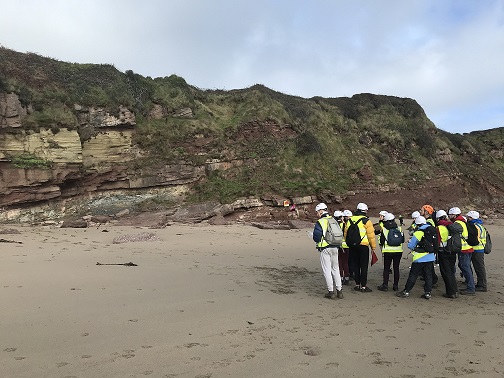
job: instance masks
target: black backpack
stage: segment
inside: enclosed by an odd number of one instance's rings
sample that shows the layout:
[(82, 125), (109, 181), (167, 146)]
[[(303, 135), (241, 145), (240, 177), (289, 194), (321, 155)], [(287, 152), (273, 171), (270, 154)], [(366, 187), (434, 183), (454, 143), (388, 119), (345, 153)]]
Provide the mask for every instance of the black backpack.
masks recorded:
[(466, 241), (470, 246), (476, 246), (479, 244), (478, 233), (477, 229), (474, 223), (467, 223), (468, 235), (468, 237)]
[(486, 254), (490, 254), (492, 250), (492, 243), (490, 235), (490, 233), (485, 228), (486, 232), (486, 242), (484, 246), (484, 253)]
[(362, 221), (363, 221), (364, 224), (364, 218), (367, 222), (367, 218), (363, 217), (361, 218), (355, 222), (352, 221), (352, 219), (349, 219), (349, 224), (345, 240), (348, 246), (351, 247), (359, 246), (363, 239), (360, 234), (360, 229), (359, 231), (358, 223)]
[(400, 228), (392, 228), (394, 229), (389, 229), (389, 231), (387, 235), (387, 242), (386, 240), (387, 245), (392, 246), (401, 246), (404, 241), (404, 234), (398, 229)]
[(436, 228), (431, 225), (430, 225), (426, 228), (421, 230), (424, 234), (418, 245), (422, 250), (429, 253), (433, 253), (437, 252), (439, 248), (438, 237)]

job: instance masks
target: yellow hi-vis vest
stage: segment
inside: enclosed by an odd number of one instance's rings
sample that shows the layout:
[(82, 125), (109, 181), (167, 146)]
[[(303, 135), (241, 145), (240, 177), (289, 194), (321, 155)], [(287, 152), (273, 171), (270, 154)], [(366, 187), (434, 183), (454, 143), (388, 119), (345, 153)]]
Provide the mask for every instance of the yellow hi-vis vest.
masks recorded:
[[(362, 219), (357, 225), (359, 230), (361, 242), (360, 245), (369, 245), (369, 242), (367, 238), (367, 232)], [(366, 216), (362, 215), (357, 215), (350, 217), (346, 224), (346, 228), (350, 226), (350, 221), (351, 219), (353, 223), (357, 223), (358, 220), (362, 218), (367, 218)]]
[[(347, 249), (349, 248), (344, 238), (342, 242), (341, 248), (345, 248)], [(345, 224), (346, 223), (342, 220), (339, 224), (341, 229), (344, 230)]]
[[(429, 254), (428, 252), (418, 251), (412, 251), (412, 260), (413, 262)], [(419, 230), (415, 231), (413, 235), (415, 236), (418, 241), (421, 241), (425, 234), (423, 230), (417, 229)]]
[(447, 227), (443, 225), (439, 225), (438, 227), (439, 235), (440, 233), (440, 238), (439, 245), (441, 249), (444, 248), (446, 248), (448, 240), (452, 237), (449, 235), (449, 231)]
[[(321, 226), (323, 234), (324, 235), (326, 234), (328, 227), (328, 217), (321, 217), (323, 218), (318, 219), (318, 221)], [(322, 237), (321, 241), (317, 243), (316, 247), (320, 249), (326, 247), (330, 244), (324, 239), (326, 238)]]
[(479, 244), (473, 247), (474, 250), (484, 250), (486, 243), (487, 236), (487, 232), (485, 228), (480, 224), (478, 224), (476, 223), (475, 225), (478, 231), (478, 236)]
[[(388, 234), (390, 230), (384, 227), (382, 227), (382, 231), (385, 238), (385, 243), (382, 248), (381, 251), (383, 253), (401, 253), (403, 252), (403, 248), (402, 244), (398, 246), (391, 246), (387, 244), (387, 240)], [(402, 232), (402, 228), (398, 226), (398, 230)]]
[(425, 221), (430, 224), (434, 227), (436, 227), (434, 220), (431, 218), (429, 218)]
[(460, 220), (456, 220), (455, 222), (460, 224), (461, 225), (463, 230), (461, 236), (461, 244), (462, 246), (461, 251), (465, 251), (474, 248), (467, 243), (468, 235), (468, 231), (466, 223)]

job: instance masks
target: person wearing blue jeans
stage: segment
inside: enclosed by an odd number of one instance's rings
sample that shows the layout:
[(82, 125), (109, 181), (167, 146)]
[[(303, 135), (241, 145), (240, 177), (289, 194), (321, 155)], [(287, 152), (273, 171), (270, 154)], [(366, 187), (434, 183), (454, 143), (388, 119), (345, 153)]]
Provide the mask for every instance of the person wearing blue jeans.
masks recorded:
[(477, 280), (475, 287), (475, 291), (486, 292), (487, 290), (487, 280), (485, 263), (484, 259), (485, 257), (484, 250), (487, 238), (487, 232), (480, 217), (479, 212), (472, 210), (467, 213), (468, 223), (474, 224), (478, 232), (478, 245), (473, 246), (474, 252), (471, 258), (472, 263)]
[(458, 255), (459, 262), (459, 266), (465, 279), (466, 284), (466, 288), (459, 291), (460, 294), (474, 295), (476, 290), (472, 271), (471, 266), (471, 258), (474, 251), (472, 247), (468, 244), (467, 240), (469, 236), (467, 227), (466, 220), (461, 214), (461, 210), (457, 207), (454, 207), (449, 210), (448, 215), (450, 219), (453, 223), (461, 226), (461, 249)]

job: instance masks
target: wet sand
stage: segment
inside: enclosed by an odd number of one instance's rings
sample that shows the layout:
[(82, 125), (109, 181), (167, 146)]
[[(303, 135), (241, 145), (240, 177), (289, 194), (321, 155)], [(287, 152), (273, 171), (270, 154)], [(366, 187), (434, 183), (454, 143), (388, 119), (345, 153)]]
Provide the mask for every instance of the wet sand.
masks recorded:
[[(20, 234), (1, 234), (0, 238), (23, 243), (0, 243), (0, 377), (7, 377), (289, 377), (395, 377), (399, 378), (473, 376), (504, 377), (504, 246), (504, 229), (489, 225), (495, 250), (486, 257), (489, 292), (451, 300), (442, 298), (443, 284), (441, 279), (430, 302), (420, 298), (423, 283), (418, 281), (409, 299), (396, 298), (393, 291), (380, 293), (375, 287), (381, 283), (382, 261), (370, 268), (369, 283), (373, 293), (354, 292), (351, 286), (344, 286), (344, 300), (330, 300), (323, 297), (326, 291), (317, 253), (305, 230), (263, 230), (248, 226), (176, 225), (161, 229), (104, 225), (85, 229), (63, 229), (50, 227), (0, 226), (19, 230)], [(113, 238), (142, 232), (153, 232), (161, 240), (113, 244)], [(402, 259), (400, 287), (405, 285), (410, 259)], [(97, 265), (133, 263), (139, 266)]]

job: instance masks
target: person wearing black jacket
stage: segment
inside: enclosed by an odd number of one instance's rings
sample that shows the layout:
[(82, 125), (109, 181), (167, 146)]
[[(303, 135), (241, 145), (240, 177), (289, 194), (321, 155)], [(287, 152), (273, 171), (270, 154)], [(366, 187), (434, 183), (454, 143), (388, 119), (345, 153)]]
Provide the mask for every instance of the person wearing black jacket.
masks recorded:
[[(387, 241), (390, 230), (397, 229), (402, 233), (402, 229), (398, 226), (392, 213), (388, 213), (384, 215), (384, 220), (382, 226), (382, 231), (380, 235), (380, 241), (379, 243), (382, 247), (382, 254), (384, 262), (383, 275), (383, 284), (376, 288), (381, 291), (388, 291), (388, 284), (391, 264), (393, 263), (394, 280), (393, 281), (393, 290), (398, 291), (399, 275), (399, 267), (403, 251), (402, 242), (399, 246), (393, 245), (389, 245)], [(404, 235), (403, 240), (404, 242)]]

